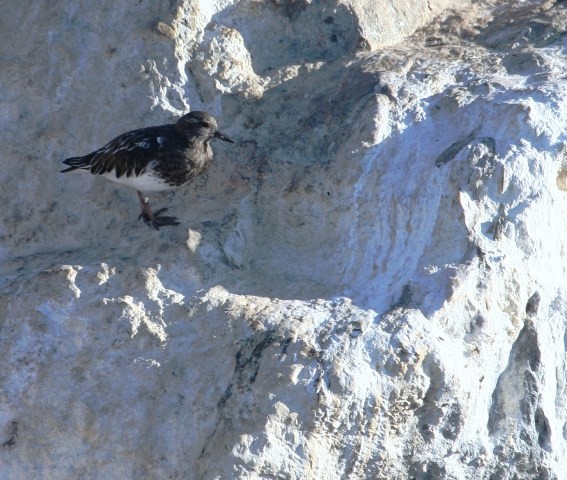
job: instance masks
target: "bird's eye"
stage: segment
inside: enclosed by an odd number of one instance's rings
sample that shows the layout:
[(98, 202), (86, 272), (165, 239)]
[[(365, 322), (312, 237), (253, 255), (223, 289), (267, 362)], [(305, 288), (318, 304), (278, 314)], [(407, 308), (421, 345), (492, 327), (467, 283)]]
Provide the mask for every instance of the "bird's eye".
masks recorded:
[(209, 128), (211, 126), (208, 122), (204, 121), (200, 123), (202, 124), (201, 125), (206, 128)]

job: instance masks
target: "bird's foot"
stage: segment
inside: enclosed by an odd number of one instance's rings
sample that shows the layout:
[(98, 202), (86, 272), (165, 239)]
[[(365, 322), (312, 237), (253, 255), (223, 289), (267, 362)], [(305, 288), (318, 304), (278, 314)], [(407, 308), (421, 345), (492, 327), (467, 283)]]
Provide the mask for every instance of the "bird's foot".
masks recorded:
[(143, 219), (146, 224), (153, 227), (157, 230), (159, 230), (159, 227), (166, 226), (177, 226), (181, 224), (178, 222), (176, 217), (172, 216), (163, 216), (159, 214), (167, 210), (167, 208), (162, 208), (154, 213), (148, 214), (144, 209), (140, 215), (139, 214), (138, 220)]
[(152, 226), (157, 230), (162, 226), (177, 226), (181, 224), (178, 222), (176, 217), (170, 216), (165, 216), (159, 215), (167, 210), (167, 208), (162, 208), (155, 212), (152, 211), (147, 198), (144, 198), (140, 192), (138, 194), (142, 210), (141, 214), (139, 215), (138, 220), (143, 219), (147, 225)]

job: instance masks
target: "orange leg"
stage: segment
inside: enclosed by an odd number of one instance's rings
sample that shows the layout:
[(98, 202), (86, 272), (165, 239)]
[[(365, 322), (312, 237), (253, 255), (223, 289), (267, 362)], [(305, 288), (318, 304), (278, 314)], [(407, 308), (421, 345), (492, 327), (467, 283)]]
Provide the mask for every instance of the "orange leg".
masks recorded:
[(147, 198), (144, 198), (141, 192), (137, 190), (137, 193), (141, 206), (142, 211), (138, 218), (138, 219), (142, 218), (146, 224), (152, 226), (158, 231), (160, 226), (176, 226), (180, 224), (175, 217), (163, 216), (159, 215), (167, 210), (167, 208), (160, 209), (154, 213), (152, 211)]

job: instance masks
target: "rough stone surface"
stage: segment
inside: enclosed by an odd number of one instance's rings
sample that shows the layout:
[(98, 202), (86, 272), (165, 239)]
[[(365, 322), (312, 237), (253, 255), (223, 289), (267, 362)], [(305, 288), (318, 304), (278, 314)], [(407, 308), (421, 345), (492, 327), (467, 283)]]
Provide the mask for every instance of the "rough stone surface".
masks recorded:
[[(567, 147), (564, 120), (567, 116), (567, 5), (551, 1), (319, 1), (145, 1), (0, 3), (0, 126), (2, 178), (0, 232), (0, 478), (187, 479), (567, 479), (567, 271)], [(157, 232), (138, 222), (136, 193), (88, 175), (60, 175), (61, 159), (90, 151), (124, 130), (170, 121), (191, 108), (212, 111), (236, 145), (216, 145), (215, 165), (187, 188), (151, 199), (170, 208), (183, 225)]]

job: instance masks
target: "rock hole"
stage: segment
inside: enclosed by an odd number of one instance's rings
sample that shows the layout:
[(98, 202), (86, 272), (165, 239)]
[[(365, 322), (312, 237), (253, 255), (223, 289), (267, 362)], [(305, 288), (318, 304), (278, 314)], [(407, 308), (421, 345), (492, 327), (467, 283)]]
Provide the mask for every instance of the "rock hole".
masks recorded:
[(18, 432), (18, 421), (13, 421), (5, 426), (5, 435), (2, 435), (5, 439), (1, 445), (1, 447), (9, 449), (15, 446)]
[(538, 434), (538, 442), (539, 446), (545, 449), (549, 449), (550, 435), (550, 426), (548, 420), (545, 415), (541, 407), (538, 407), (535, 413), (535, 417), (534, 419), (535, 423), (535, 427)]
[(538, 310), (540, 301), (540, 294), (536, 290), (528, 300), (526, 304), (525, 310), (527, 315), (531, 317), (537, 315)]

